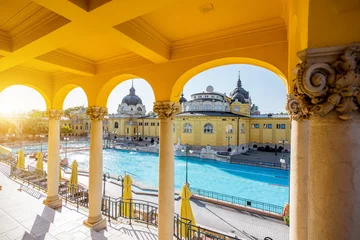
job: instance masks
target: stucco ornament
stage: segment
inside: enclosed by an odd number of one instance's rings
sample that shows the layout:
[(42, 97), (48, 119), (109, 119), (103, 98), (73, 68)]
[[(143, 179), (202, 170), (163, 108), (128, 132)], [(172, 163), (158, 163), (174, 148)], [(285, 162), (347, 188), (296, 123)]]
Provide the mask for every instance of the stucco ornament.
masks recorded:
[(153, 111), (157, 114), (159, 119), (164, 120), (170, 119), (174, 120), (175, 116), (180, 112), (180, 108), (181, 108), (179, 103), (171, 102), (155, 102), (154, 104)]
[(313, 115), (317, 115), (322, 117), (333, 111), (337, 111), (340, 119), (345, 120), (351, 119), (351, 114), (359, 109), (360, 103), (360, 51), (358, 47), (350, 46), (343, 51), (335, 61), (329, 62), (321, 62), (305, 61), (297, 65), (297, 76), (294, 81), (292, 93), (288, 95), (286, 108), (294, 120), (306, 119)]
[(108, 109), (103, 107), (99, 107), (93, 106), (92, 107), (88, 107), (86, 110), (86, 115), (87, 113), (88, 117), (89, 115), (91, 120), (102, 121), (107, 114), (108, 116)]
[(48, 116), (49, 120), (61, 120), (59, 119), (63, 116), (64, 112), (63, 110), (55, 109), (47, 109), (46, 112), (46, 116)]

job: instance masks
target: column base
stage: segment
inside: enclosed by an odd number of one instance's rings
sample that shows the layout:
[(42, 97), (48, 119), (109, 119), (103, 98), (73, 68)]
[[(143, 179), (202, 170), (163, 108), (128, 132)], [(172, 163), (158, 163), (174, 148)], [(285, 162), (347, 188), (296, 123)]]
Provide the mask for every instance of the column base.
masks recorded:
[(100, 218), (102, 219), (94, 223), (92, 221), (90, 224), (89, 219), (83, 222), (84, 225), (89, 228), (95, 231), (99, 231), (105, 229), (107, 227), (107, 223), (106, 218)]
[(48, 196), (43, 202), (43, 204), (53, 209), (61, 208), (62, 206), (62, 199), (57, 196), (50, 197)]

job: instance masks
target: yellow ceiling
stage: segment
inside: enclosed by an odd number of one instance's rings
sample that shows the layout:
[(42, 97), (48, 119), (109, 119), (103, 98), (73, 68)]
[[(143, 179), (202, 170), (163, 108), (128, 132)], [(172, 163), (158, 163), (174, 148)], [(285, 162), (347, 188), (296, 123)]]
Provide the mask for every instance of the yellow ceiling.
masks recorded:
[(88, 39), (84, 39), (74, 42), (71, 44), (61, 48), (61, 49), (74, 54), (88, 59), (93, 61), (97, 61), (123, 54), (130, 51), (122, 47), (118, 41), (105, 35), (95, 35)]
[(58, 66), (41, 61), (39, 60), (33, 59), (23, 64), (19, 65), (21, 67), (29, 68), (34, 70), (37, 71), (48, 73), (52, 74), (55, 73), (62, 71), (62, 67)]
[(3, 25), (14, 16), (19, 12), (27, 5), (32, 1), (28, 0), (19, 0), (15, 1), (11, 0), (1, 0), (0, 3), (0, 9), (2, 9), (0, 16), (0, 27)]
[[(186, 38), (235, 26), (281, 16), (282, 1), (280, 0), (183, 0), (154, 12), (142, 16), (143, 19), (165, 36), (168, 40), (172, 41)], [(213, 6), (214, 10), (206, 13), (201, 13), (201, 6), (209, 6), (210, 3)]]

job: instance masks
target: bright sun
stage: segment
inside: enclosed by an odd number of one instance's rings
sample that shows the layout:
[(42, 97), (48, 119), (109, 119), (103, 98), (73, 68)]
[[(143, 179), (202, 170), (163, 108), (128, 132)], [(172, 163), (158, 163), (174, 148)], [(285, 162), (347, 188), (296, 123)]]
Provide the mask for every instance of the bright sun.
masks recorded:
[(11, 105), (13, 104), (1, 103), (0, 104), (0, 112), (3, 113), (12, 113), (14, 110), (13, 106)]

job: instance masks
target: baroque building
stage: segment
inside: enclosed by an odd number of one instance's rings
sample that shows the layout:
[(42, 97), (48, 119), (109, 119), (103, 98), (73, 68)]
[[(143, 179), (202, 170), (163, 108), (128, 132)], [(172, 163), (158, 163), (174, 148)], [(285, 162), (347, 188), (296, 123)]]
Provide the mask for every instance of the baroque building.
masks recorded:
[[(215, 149), (224, 150), (229, 144), (233, 150), (237, 148), (241, 151), (249, 148), (253, 148), (279, 145), (279, 140), (288, 140), (285, 144), (285, 149), (290, 149), (290, 121), (287, 114), (261, 114), (256, 105), (252, 103), (249, 92), (244, 89), (239, 75), (236, 86), (229, 96), (224, 93), (216, 92), (212, 86), (208, 86), (204, 92), (192, 94), (189, 102), (182, 93), (179, 101), (181, 105), (181, 113), (176, 115), (173, 127), (175, 144), (180, 139), (181, 143), (191, 145), (195, 148), (209, 145)], [(108, 133), (114, 139), (128, 141), (141, 141), (148, 142), (159, 141), (159, 121), (156, 115), (146, 115), (146, 110), (140, 97), (136, 95), (134, 86), (131, 86), (129, 95), (125, 96), (119, 105), (117, 113), (109, 115), (108, 124), (104, 131)]]

